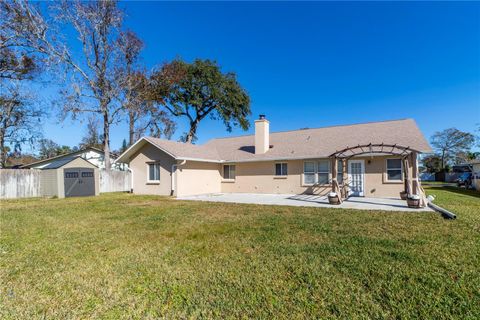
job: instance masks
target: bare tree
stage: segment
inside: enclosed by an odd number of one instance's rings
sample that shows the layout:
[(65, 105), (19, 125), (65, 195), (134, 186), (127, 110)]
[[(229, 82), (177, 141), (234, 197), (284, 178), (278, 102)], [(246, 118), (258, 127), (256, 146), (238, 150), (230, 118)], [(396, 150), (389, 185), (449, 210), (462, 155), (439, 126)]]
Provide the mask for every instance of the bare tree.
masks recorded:
[(103, 136), (100, 134), (99, 129), (99, 123), (98, 119), (93, 116), (90, 116), (87, 123), (85, 136), (83, 137), (79, 146), (80, 149), (84, 149), (88, 147), (93, 147), (101, 149), (103, 145)]
[(124, 109), (128, 112), (129, 136), (129, 145), (133, 144), (140, 128), (137, 128), (138, 123), (148, 112), (144, 97), (147, 81), (145, 71), (138, 69), (138, 62), (140, 53), (144, 46), (143, 42), (139, 39), (135, 33), (129, 30), (121, 33), (117, 40), (117, 44), (121, 54), (119, 54), (116, 72), (121, 90), (121, 94), (120, 99), (122, 100)]
[(83, 54), (78, 57), (74, 57), (71, 52), (52, 27), (40, 13), (38, 9), (31, 5), (25, 0), (7, 1), (9, 16), (12, 22), (11, 28), (16, 34), (16, 45), (31, 50), (48, 57), (49, 61), (64, 67), (65, 73), (70, 77), (66, 79), (70, 85), (65, 87), (62, 92), (64, 98), (62, 112), (64, 116), (71, 115), (74, 119), (83, 113), (93, 113), (101, 117), (103, 126), (104, 146), (106, 169), (110, 169), (110, 126), (119, 121), (122, 110), (122, 106), (116, 98), (119, 93), (114, 71), (116, 58), (118, 51), (116, 43), (123, 17), (123, 13), (117, 6), (116, 1), (102, 1), (82, 2), (78, 0), (74, 1), (62, 1), (53, 5), (52, 9), (58, 28), (71, 26), (77, 33), (77, 38), (81, 43)]
[(121, 91), (120, 98), (124, 108), (128, 114), (129, 134), (128, 146), (132, 144), (148, 131), (150, 131), (150, 135), (158, 137), (165, 137), (170, 139), (176, 128), (175, 124), (164, 110), (154, 107), (153, 102), (148, 99), (149, 82), (146, 71), (141, 68), (138, 63), (141, 50), (143, 49), (144, 43), (131, 31), (127, 31), (121, 33), (117, 41), (118, 47), (121, 52), (118, 60), (116, 72)]
[(105, 169), (110, 170), (110, 126), (118, 121), (122, 110), (122, 105), (115, 102), (118, 91), (114, 75), (116, 47), (116, 39), (122, 20), (123, 14), (114, 1), (107, 1), (85, 2), (76, 1), (74, 2), (62, 2), (59, 8), (58, 17), (61, 21), (73, 26), (77, 33), (83, 49), (83, 69), (76, 62), (73, 66), (75, 73), (70, 90), (64, 92), (67, 100), (63, 110), (65, 114), (71, 113), (74, 118), (80, 113), (92, 113), (101, 115), (103, 127), (103, 148), (105, 156)]
[(24, 143), (32, 143), (41, 134), (38, 128), (40, 124), (40, 117), (44, 115), (37, 99), (33, 99), (32, 94), (24, 89), (23, 82), (30, 82), (40, 75), (40, 62), (35, 55), (27, 48), (18, 46), (20, 39), (16, 31), (20, 20), (15, 18), (14, 10), (14, 3), (1, 0), (0, 3), (0, 167), (5, 167), (7, 156), (7, 151), (13, 149), (15, 153), (19, 151)]
[(33, 143), (36, 138), (40, 136), (41, 133), (38, 129), (43, 112), (33, 101), (32, 97), (22, 92), (16, 83), (8, 86), (2, 85), (0, 92), (0, 167), (4, 169), (6, 161), (6, 154), (8, 150), (7, 145), (13, 146), (15, 150), (19, 150), (24, 143)]

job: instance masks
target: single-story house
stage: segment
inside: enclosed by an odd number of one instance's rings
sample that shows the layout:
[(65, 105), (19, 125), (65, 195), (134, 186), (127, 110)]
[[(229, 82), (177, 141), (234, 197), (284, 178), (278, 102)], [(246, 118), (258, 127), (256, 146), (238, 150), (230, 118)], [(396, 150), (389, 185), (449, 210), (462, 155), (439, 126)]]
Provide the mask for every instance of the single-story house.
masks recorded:
[(398, 197), (403, 190), (416, 195), (421, 190), (418, 177), (417, 154), (431, 152), (431, 148), (413, 119), (408, 119), (337, 126), (270, 133), (268, 120), (262, 115), (255, 122), (255, 134), (236, 137), (213, 139), (202, 145), (188, 144), (149, 137), (143, 137), (118, 157), (116, 162), (128, 164), (132, 173), (132, 189), (135, 194), (147, 194), (184, 196), (213, 193), (326, 194), (332, 191), (332, 187), (343, 186), (348, 195), (368, 197)]
[[(105, 169), (104, 151), (100, 149), (93, 147), (88, 147), (83, 149), (42, 160), (38, 161), (25, 165), (24, 165), (19, 168), (26, 169), (41, 169), (59, 160), (69, 159), (73, 159), (79, 157), (83, 158), (95, 166), (100, 169)], [(111, 169), (114, 170), (125, 171), (129, 169), (127, 164), (115, 162), (117, 158), (116, 154), (111, 153), (110, 155)]]

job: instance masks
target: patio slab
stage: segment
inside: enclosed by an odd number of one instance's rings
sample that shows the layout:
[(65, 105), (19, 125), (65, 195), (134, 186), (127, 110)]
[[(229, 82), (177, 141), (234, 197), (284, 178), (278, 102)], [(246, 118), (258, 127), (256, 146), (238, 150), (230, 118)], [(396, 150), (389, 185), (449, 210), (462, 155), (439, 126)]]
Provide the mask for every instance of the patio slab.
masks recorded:
[(409, 208), (404, 200), (389, 198), (375, 198), (351, 197), (340, 205), (330, 205), (326, 196), (308, 195), (282, 194), (261, 194), (239, 193), (217, 193), (215, 194), (198, 195), (192, 196), (178, 197), (177, 200), (188, 200), (203, 201), (236, 203), (270, 205), (296, 206), (313, 207), (336, 208), (352, 209), (371, 210), (402, 211), (413, 211), (417, 212), (422, 211), (434, 211), (428, 207), (419, 209)]

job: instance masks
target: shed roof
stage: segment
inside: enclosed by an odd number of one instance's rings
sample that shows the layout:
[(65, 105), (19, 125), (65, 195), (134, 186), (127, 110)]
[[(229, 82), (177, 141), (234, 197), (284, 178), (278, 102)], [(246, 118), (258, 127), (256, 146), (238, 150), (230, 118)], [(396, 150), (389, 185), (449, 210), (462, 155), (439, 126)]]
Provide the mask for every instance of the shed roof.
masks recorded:
[(73, 161), (77, 159), (80, 159), (85, 162), (90, 166), (92, 166), (96, 167), (96, 166), (79, 156), (71, 158), (66, 158), (60, 159), (53, 161), (47, 165), (41, 168), (39, 168), (40, 170), (51, 169), (56, 169), (60, 168)]
[[(104, 154), (104, 151), (100, 149), (93, 147), (88, 147), (83, 149), (82, 149), (72, 152), (63, 154), (46, 159), (41, 160), (33, 162), (33, 163), (26, 164), (21, 166), (21, 168), (30, 168), (38, 166), (52, 161), (53, 162), (66, 158), (73, 159), (77, 157), (77, 156), (86, 152), (91, 151), (95, 152), (99, 154)], [(110, 156), (113, 160), (114, 159), (118, 156), (112, 153), (111, 152)]]

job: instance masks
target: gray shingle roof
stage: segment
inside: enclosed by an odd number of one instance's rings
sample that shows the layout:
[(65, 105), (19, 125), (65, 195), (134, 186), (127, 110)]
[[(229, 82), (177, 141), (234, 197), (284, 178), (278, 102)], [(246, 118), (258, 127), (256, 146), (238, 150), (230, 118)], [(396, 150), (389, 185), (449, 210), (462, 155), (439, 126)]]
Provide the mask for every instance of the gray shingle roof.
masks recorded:
[[(227, 161), (232, 162), (313, 158), (326, 157), (339, 150), (361, 144), (377, 143), (394, 144), (427, 153), (432, 151), (429, 145), (413, 119), (402, 119), (389, 121), (337, 126), (270, 133), (270, 142), (271, 148), (264, 154), (254, 154), (254, 135), (250, 135), (228, 138), (213, 139), (202, 145), (195, 145), (148, 137), (144, 138), (177, 159), (200, 159), (212, 161)], [(119, 160), (124, 160), (128, 155), (123, 154)]]
[(270, 133), (270, 144), (272, 148), (264, 154), (254, 155), (254, 135), (243, 136), (234, 138), (214, 139), (206, 143), (205, 147), (215, 147), (223, 160), (234, 161), (262, 160), (271, 159), (285, 159), (327, 157), (338, 150), (364, 144), (374, 143), (396, 144), (423, 152), (431, 152), (431, 148), (413, 119), (411, 119), (338, 126)]
[(41, 168), (41, 170), (48, 169), (55, 169), (59, 168), (72, 161), (76, 159), (81, 157), (71, 157), (69, 158), (65, 158), (56, 160)]

